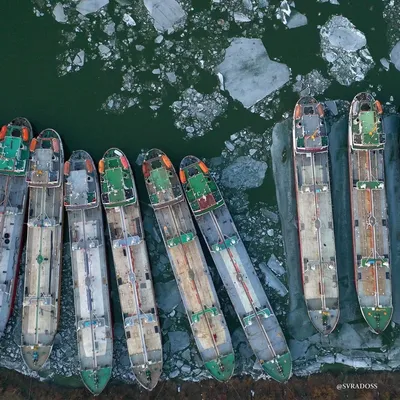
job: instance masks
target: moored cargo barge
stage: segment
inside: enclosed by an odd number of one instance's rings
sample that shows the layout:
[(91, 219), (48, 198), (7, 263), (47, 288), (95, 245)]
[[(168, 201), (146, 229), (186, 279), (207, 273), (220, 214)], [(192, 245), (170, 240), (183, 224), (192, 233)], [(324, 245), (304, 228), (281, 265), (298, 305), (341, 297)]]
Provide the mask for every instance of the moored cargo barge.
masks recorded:
[(80, 150), (73, 152), (69, 160), (65, 164), (64, 173), (65, 177), (64, 202), (67, 212), (69, 228), (76, 325), (78, 350), (81, 377), (85, 385), (92, 394), (97, 395), (101, 393), (106, 386), (111, 376), (113, 357), (113, 343), (112, 326), (105, 245), (102, 210), (100, 206), (100, 193), (97, 173), (92, 159), (87, 152)]
[(349, 161), (353, 243), (355, 276), (357, 292), (361, 311), (371, 330), (376, 333), (380, 333), (385, 330), (389, 323), (393, 312), (392, 301), (391, 268), (389, 257), (389, 238), (387, 209), (384, 178), (384, 155), (385, 137), (382, 121), (383, 110), (381, 104), (368, 93), (360, 93), (352, 100), (349, 116)]
[(339, 294), (332, 206), (328, 152), (328, 135), (324, 117), (323, 105), (311, 97), (303, 97), (296, 103), (293, 119), (293, 153), (295, 177), (295, 187), (297, 203), (298, 226), (303, 286), (304, 294), (309, 317), (314, 326), (320, 333), (327, 335), (335, 329), (339, 319)]
[(127, 345), (130, 361), (136, 378), (141, 385), (148, 390), (152, 390), (159, 380), (162, 371), (163, 361), (161, 331), (156, 306), (154, 289), (145, 239), (142, 220), (133, 173), (128, 160), (121, 150), (113, 148), (107, 151), (99, 163), (100, 182), (102, 203), (105, 209), (113, 256), (115, 271)]
[(24, 221), (26, 213), (28, 192), (28, 186), (26, 180), (26, 174), (29, 162), (29, 147), (32, 136), (32, 126), (26, 118), (16, 118), (8, 124), (3, 126), (0, 131), (0, 336), (2, 335), (11, 314), (16, 292), (20, 262), (24, 241)]
[(29, 167), (26, 179), (29, 186), (29, 196), (25, 274), (22, 325), (21, 351), (24, 361), (30, 369), (38, 371), (44, 364), (51, 353), (58, 325), (60, 304), (60, 292), (62, 257), (63, 219), (63, 177), (64, 157), (62, 141), (58, 133), (51, 129), (46, 129), (31, 141), (30, 148)]
[(178, 177), (170, 160), (161, 150), (153, 149), (146, 154), (142, 167), (151, 204), (154, 210), (183, 302), (197, 347), (206, 367), (213, 377), (220, 381), (227, 381), (232, 376), (234, 369), (234, 356), (231, 339), (207, 265), (196, 232)]
[(265, 373), (277, 381), (284, 382), (290, 378), (292, 369), (292, 359), (284, 335), (254, 268), (249, 256), (241, 239), (225, 202), (216, 183), (212, 177), (206, 165), (195, 156), (187, 156), (182, 161), (180, 167), (180, 178), (189, 204), (213, 258), (215, 264), (234, 307), (250, 345), (261, 365)]

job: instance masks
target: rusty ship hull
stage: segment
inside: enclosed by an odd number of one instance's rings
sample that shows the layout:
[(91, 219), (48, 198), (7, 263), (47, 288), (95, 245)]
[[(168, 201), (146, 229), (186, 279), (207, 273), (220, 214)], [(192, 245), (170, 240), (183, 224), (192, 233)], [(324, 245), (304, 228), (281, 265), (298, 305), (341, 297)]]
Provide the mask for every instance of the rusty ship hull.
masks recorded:
[(388, 326), (393, 312), (392, 301), (392, 290), (389, 242), (389, 237), (384, 168), (384, 153), (385, 138), (382, 121), (383, 108), (369, 93), (360, 93), (352, 100), (349, 116), (349, 163), (354, 261), (356, 289), (362, 314), (373, 333), (381, 333)]
[(161, 150), (153, 149), (146, 154), (142, 167), (147, 189), (166, 248), (197, 347), (207, 369), (216, 380), (223, 381), (229, 380), (233, 373), (235, 362), (231, 339), (210, 274), (191, 216), (190, 211), (185, 199), (178, 177), (170, 160)]
[(325, 124), (323, 106), (311, 97), (303, 97), (296, 104), (293, 119), (293, 154), (295, 177), (295, 188), (297, 204), (298, 227), (304, 297), (311, 322), (320, 333), (327, 335), (335, 329), (339, 319), (339, 295), (336, 258), (335, 238), (334, 234), (328, 151), (328, 142), (327, 129)]

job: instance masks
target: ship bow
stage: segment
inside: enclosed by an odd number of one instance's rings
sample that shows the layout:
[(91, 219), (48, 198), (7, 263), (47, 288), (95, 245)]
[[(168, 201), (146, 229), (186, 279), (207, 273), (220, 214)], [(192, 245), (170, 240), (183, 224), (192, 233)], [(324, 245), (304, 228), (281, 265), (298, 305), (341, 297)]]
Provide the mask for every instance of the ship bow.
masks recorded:
[(292, 361), (290, 351), (284, 354), (275, 358), (268, 362), (263, 362), (262, 365), (264, 372), (268, 374), (274, 380), (282, 383), (288, 381), (291, 376), (292, 372)]
[(21, 354), (24, 361), (27, 366), (33, 371), (39, 371), (43, 366), (49, 357), (53, 346), (42, 346), (38, 347), (34, 346), (21, 346)]
[(235, 361), (234, 354), (230, 353), (229, 355), (223, 356), (218, 359), (216, 359), (206, 362), (205, 366), (207, 369), (216, 380), (223, 382), (229, 380), (233, 374), (235, 365)]
[(81, 371), (81, 376), (82, 380), (89, 391), (95, 396), (99, 395), (103, 391), (107, 384), (111, 376), (112, 369), (110, 366), (105, 368), (101, 368), (97, 370), (87, 370)]
[(159, 380), (162, 370), (162, 363), (156, 363), (151, 365), (147, 368), (133, 368), (134, 373), (137, 380), (142, 387), (149, 391), (153, 390), (157, 384)]
[(388, 326), (391, 319), (393, 309), (392, 307), (374, 308), (366, 307), (362, 307), (361, 309), (363, 316), (368, 324), (370, 328), (374, 333), (379, 334), (383, 332)]

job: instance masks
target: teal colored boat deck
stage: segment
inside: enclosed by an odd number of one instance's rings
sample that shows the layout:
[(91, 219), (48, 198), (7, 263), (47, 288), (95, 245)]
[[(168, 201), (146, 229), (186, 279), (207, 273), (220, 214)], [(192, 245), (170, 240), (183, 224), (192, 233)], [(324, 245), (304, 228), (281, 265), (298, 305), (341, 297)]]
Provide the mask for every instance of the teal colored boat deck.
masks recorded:
[(134, 203), (136, 200), (134, 189), (133, 177), (130, 168), (124, 168), (122, 163), (120, 157), (113, 154), (113, 150), (109, 150), (113, 155), (107, 155), (107, 152), (103, 159), (104, 163), (104, 172), (101, 176), (101, 188), (104, 207), (112, 207), (125, 205)]
[(25, 173), (29, 156), (29, 150), (26, 143), (24, 143), (21, 137), (14, 137), (10, 135), (0, 142), (0, 172), (8, 174), (22, 175)]

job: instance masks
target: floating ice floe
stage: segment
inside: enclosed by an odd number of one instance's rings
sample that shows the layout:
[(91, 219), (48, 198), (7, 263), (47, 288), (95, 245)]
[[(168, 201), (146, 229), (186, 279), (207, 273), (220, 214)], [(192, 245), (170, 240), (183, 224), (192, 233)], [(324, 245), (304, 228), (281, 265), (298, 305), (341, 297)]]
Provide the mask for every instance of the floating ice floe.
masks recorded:
[(276, 12), (276, 18), (281, 20), (284, 24), (287, 24), (287, 16), (288, 18), (291, 14), (291, 9), (289, 4), (287, 0), (282, 0), (279, 7), (277, 7)]
[(269, 259), (267, 265), (276, 275), (282, 275), (286, 273), (286, 271), (281, 262), (280, 263), (274, 254), (272, 254)]
[(144, 4), (153, 20), (153, 24), (156, 30), (160, 32), (165, 32), (172, 33), (176, 29), (184, 26), (186, 19), (186, 13), (178, 2), (174, 0), (144, 0)]
[(281, 296), (286, 296), (288, 292), (287, 288), (285, 286), (280, 280), (268, 266), (262, 263), (258, 265), (262, 270), (265, 276), (265, 281), (266, 285), (273, 289)]
[(400, 71), (400, 41), (396, 43), (396, 44), (391, 51), (390, 55), (390, 59), (391, 61), (394, 65), (396, 69)]
[(335, 5), (340, 5), (339, 1), (337, 0), (319, 0), (320, 3), (329, 3)]
[(322, 93), (326, 91), (329, 86), (330, 86), (331, 82), (323, 76), (321, 72), (317, 70), (313, 70), (307, 74), (303, 76), (299, 74), (296, 78), (296, 82), (293, 86), (293, 91), (298, 92), (301, 97), (304, 93), (303, 92), (307, 91), (306, 95), (310, 95), (314, 96)]
[(63, 5), (61, 3), (57, 3), (54, 8), (53, 11), (53, 15), (56, 21), (62, 23), (63, 23), (67, 22), (67, 18), (65, 14)]
[(86, 14), (94, 13), (98, 11), (102, 8), (109, 3), (109, 0), (82, 0), (76, 5), (76, 10), (83, 15), (88, 15)]
[(174, 354), (178, 352), (187, 348), (190, 344), (190, 338), (188, 333), (184, 331), (177, 331), (173, 332), (168, 332), (168, 336), (170, 343), (170, 348), (171, 354)]
[(136, 23), (134, 19), (129, 14), (125, 13), (123, 17), (123, 21), (126, 25), (131, 26), (136, 26)]
[[(182, 93), (179, 101), (175, 101), (171, 106), (172, 109), (176, 117), (175, 124), (176, 127), (185, 131), (186, 133), (186, 139), (202, 136), (211, 129), (214, 119), (222, 114), (227, 109), (228, 101), (224, 96), (217, 92), (210, 94), (204, 94), (197, 92), (194, 88), (189, 88)], [(171, 74), (169, 79), (174, 77)]]
[(374, 66), (374, 62), (367, 47), (365, 35), (360, 31), (356, 29), (352, 23), (346, 18), (341, 16), (334, 16), (322, 27), (320, 32), (322, 57), (329, 63), (329, 73), (341, 84), (347, 86), (357, 81), (362, 81), (369, 70)]
[(290, 76), (289, 68), (284, 64), (270, 60), (264, 45), (260, 39), (234, 38), (226, 51), (225, 57), (222, 63), (217, 67), (217, 71), (223, 75), (225, 87), (233, 98), (241, 102), (247, 108), (252, 106), (287, 83)]
[(307, 17), (304, 15), (296, 11), (297, 12), (293, 12), (286, 24), (289, 29), (292, 29), (307, 25), (308, 21)]
[(229, 188), (244, 189), (256, 188), (262, 185), (267, 169), (267, 163), (262, 161), (258, 161), (249, 156), (240, 156), (230, 165), (222, 171), (221, 180), (222, 185)]
[(380, 61), (381, 64), (386, 71), (388, 71), (390, 67), (390, 62), (385, 58), (381, 58)]
[(155, 283), (155, 289), (158, 308), (162, 310), (166, 313), (171, 312), (174, 308), (178, 306), (181, 301), (181, 299), (175, 279), (165, 283)]

